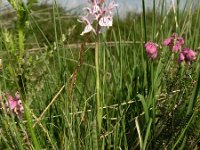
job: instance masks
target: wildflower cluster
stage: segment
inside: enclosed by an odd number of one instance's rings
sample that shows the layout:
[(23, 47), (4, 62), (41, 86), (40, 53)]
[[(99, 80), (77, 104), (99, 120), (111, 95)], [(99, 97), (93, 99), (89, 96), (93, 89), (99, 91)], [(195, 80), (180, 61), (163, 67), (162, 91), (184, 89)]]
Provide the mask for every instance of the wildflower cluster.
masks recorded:
[[(20, 100), (20, 96), (19, 92), (16, 92), (14, 98), (9, 94), (7, 94), (7, 101), (4, 103), (2, 108), (6, 108), (5, 109), (8, 114), (12, 113), (19, 118), (21, 118), (23, 113), (24, 113), (24, 108), (22, 104), (22, 101)], [(0, 101), (2, 101), (2, 99), (3, 99), (1, 95), (0, 96)]]
[[(164, 40), (163, 45), (168, 46), (169, 49), (173, 52), (178, 53), (179, 51), (179, 57), (178, 62), (179, 64), (184, 61), (185, 61), (186, 64), (190, 65), (192, 61), (196, 60), (196, 58), (197, 52), (196, 52), (189, 48), (183, 48), (182, 50), (182, 47), (184, 44), (185, 43), (183, 38), (178, 36), (178, 34), (177, 33), (173, 33), (172, 35)], [(158, 45), (155, 43), (151, 42), (147, 42), (145, 45), (146, 52), (148, 57), (154, 59), (156, 59), (158, 55)]]
[(189, 65), (190, 65), (190, 62), (196, 60), (196, 57), (197, 53), (191, 49), (187, 48), (184, 48), (181, 53), (180, 53), (178, 62), (181, 63), (183, 61), (187, 62), (185, 63)]
[(175, 33), (173, 35), (164, 40), (163, 44), (169, 47), (169, 49), (173, 52), (177, 52), (181, 50), (182, 46), (184, 43), (184, 39), (182, 37), (178, 37), (178, 35), (179, 34)]
[(145, 45), (147, 56), (154, 59), (157, 58), (158, 53), (157, 46), (155, 43), (151, 42), (147, 42)]
[[(119, 5), (117, 4), (113, 1), (110, 2), (107, 7), (102, 7), (106, 4), (104, 4), (104, 0), (89, 0), (90, 7), (83, 8), (86, 13), (86, 15), (81, 17), (79, 21), (79, 22), (83, 22), (85, 25), (84, 31), (80, 34), (83, 35), (85, 35), (84, 34), (92, 31), (93, 32), (96, 34), (104, 32), (108, 28), (113, 25), (113, 15), (112, 10)], [(98, 26), (94, 27), (95, 23), (95, 21), (97, 25)]]

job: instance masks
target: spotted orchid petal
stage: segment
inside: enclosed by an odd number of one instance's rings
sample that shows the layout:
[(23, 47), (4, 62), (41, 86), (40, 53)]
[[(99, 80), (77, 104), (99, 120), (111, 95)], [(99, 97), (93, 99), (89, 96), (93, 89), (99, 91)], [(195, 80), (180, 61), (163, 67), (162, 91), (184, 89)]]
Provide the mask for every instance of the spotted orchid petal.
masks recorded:
[[(84, 9), (86, 11), (86, 15), (80, 19), (80, 22), (84, 22), (85, 23), (85, 27), (83, 33), (82, 31), (81, 35), (85, 35), (84, 34), (92, 31), (93, 32), (96, 34), (97, 33), (101, 33), (105, 31), (111, 26), (113, 25), (113, 19), (112, 10), (119, 5), (115, 3), (114, 0), (113, 0), (109, 3), (107, 7), (103, 7), (107, 5), (104, 5), (105, 0), (90, 0), (87, 2), (89, 2), (91, 6)], [(97, 22), (99, 26), (100, 27), (94, 28), (93, 25), (95, 25), (95, 27)]]
[(117, 5), (114, 1), (111, 1), (108, 6), (107, 8), (107, 12), (108, 11), (112, 13), (112, 10), (116, 7), (118, 7), (118, 3)]
[[(79, 19), (80, 22), (84, 22), (86, 25), (84, 29), (84, 31), (79, 35), (84, 35), (86, 33), (93, 31), (95, 33), (96, 33), (94, 28), (93, 28), (89, 19), (87, 18), (89, 17), (82, 17), (80, 21)], [(92, 20), (92, 22), (93, 22), (93, 21)]]
[(108, 27), (112, 26), (113, 22), (113, 20), (111, 16), (104, 16), (106, 17), (102, 17), (99, 21), (99, 25), (103, 27), (107, 26)]
[(83, 35), (92, 31), (95, 33), (95, 31), (93, 27), (92, 28), (91, 24), (89, 24), (85, 26), (84, 31), (79, 35)]

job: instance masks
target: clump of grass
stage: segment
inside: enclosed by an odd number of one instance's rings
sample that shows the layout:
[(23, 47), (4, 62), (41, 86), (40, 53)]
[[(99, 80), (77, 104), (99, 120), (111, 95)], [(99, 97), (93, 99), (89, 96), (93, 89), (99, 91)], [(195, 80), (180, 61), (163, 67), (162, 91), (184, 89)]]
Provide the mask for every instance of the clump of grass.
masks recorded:
[[(0, 55), (3, 63), (0, 69), (0, 91), (7, 92), (20, 91), (25, 109), (25, 114), (20, 120), (5, 113), (0, 113), (0, 149), (107, 149), (195, 149), (199, 149), (199, 116), (199, 99), (200, 77), (199, 54), (196, 60), (189, 65), (182, 62), (181, 66), (177, 63), (178, 53), (172, 53), (167, 47), (162, 45), (165, 38), (176, 32), (185, 39), (185, 45), (197, 51), (200, 41), (199, 33), (200, 29), (199, 25), (200, 2), (195, 3), (196, 8), (192, 10), (194, 1), (189, 1), (182, 10), (174, 4), (167, 8), (164, 0), (157, 5), (155, 0), (153, 0), (153, 10), (145, 11), (145, 1), (140, 2), (143, 9), (143, 13), (129, 13), (126, 18), (115, 17), (113, 27), (99, 38), (99, 71), (101, 90), (100, 90), (102, 105), (96, 106), (96, 95), (95, 45), (90, 38), (85, 42), (80, 55), (80, 42), (85, 40), (79, 36), (83, 27), (75, 21), (78, 16), (70, 15), (70, 19), (62, 19), (66, 13), (60, 7), (55, 4), (47, 11), (43, 9), (36, 10), (37, 6), (26, 4), (20, 1), (15, 9), (15, 1), (11, 1), (18, 16), (17, 23), (9, 28), (2, 26), (0, 37), (1, 42)], [(146, 54), (144, 45), (146, 41), (153, 41), (159, 44), (157, 59), (149, 59)], [(76, 81), (73, 85), (73, 97), (69, 93), (72, 75), (80, 64), (76, 76)], [(42, 10), (44, 14), (51, 14), (44, 24), (37, 17)], [(96, 111), (102, 111), (102, 117), (101, 130), (99, 130)], [(22, 75), (26, 86), (22, 86), (17, 75)], [(49, 30), (45, 30), (48, 23)]]

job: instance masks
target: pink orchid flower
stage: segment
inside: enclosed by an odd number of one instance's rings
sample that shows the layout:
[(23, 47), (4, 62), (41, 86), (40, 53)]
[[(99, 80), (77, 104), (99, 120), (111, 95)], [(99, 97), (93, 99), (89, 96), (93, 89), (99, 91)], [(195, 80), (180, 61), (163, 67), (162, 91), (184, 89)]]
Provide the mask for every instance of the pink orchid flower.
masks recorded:
[(92, 0), (88, 2), (91, 4), (91, 7), (83, 8), (85, 9), (89, 12), (87, 13), (94, 15), (94, 16), (97, 21), (99, 17), (102, 12), (100, 5), (100, 3), (96, 0)]
[(85, 27), (83, 31), (80, 35), (85, 35), (83, 34), (93, 31), (96, 35), (96, 32), (92, 25), (91, 26), (91, 21), (88, 20), (87, 17), (82, 17), (82, 20), (81, 18), (80, 22), (84, 22), (86, 26)]
[(104, 16), (106, 17), (102, 17), (99, 21), (99, 25), (102, 27), (108, 27), (112, 26), (113, 23), (112, 16)]
[[(107, 7), (103, 7), (104, 0), (103, 1), (97, 0), (89, 0), (89, 2), (91, 6), (83, 9), (86, 11), (86, 15), (83, 17), (81, 17), (80, 22), (84, 22), (86, 26), (85, 26), (84, 30), (81, 34), (81, 35), (85, 35), (84, 34), (92, 31), (93, 32), (96, 34), (101, 33), (107, 31), (105, 30), (112, 26), (113, 22), (113, 17), (112, 12), (114, 8), (118, 6), (119, 5), (115, 3), (114, 0), (109, 3)], [(96, 25), (97, 23), (99, 27), (93, 27), (95, 23), (93, 22), (97, 22)]]

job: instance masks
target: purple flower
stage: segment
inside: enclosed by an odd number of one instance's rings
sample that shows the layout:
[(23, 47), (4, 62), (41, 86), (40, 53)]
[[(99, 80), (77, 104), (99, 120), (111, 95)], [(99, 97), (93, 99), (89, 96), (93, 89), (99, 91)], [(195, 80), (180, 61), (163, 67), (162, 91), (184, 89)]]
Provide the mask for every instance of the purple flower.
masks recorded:
[(14, 99), (11, 95), (6, 96), (8, 97), (8, 102), (7, 100), (5, 107), (6, 105), (6, 109), (8, 113), (12, 112), (14, 115), (20, 118), (21, 118), (21, 117), (24, 112), (24, 108), (22, 104), (22, 101), (20, 100), (20, 96), (19, 92), (16, 92), (15, 95)]
[[(89, 0), (90, 5), (91, 6), (83, 9), (86, 11), (86, 15), (79, 20), (80, 22), (84, 22), (86, 26), (85, 27), (84, 31), (80, 34), (83, 35), (91, 31), (98, 34), (103, 32), (113, 24), (113, 19), (112, 10), (119, 5), (117, 4), (113, 1), (110, 2), (107, 7), (103, 7), (104, 0)], [(93, 27), (95, 21), (98, 27)]]
[(180, 54), (179, 56), (178, 63), (182, 63), (180, 62), (184, 61), (187, 62), (185, 63), (189, 65), (192, 63), (190, 62), (196, 60), (196, 57), (197, 53), (191, 49), (187, 48), (184, 48)]
[(183, 61), (185, 60), (185, 55), (182, 53), (180, 53), (178, 61), (179, 64)]
[(155, 43), (151, 42), (147, 42), (145, 45), (147, 56), (154, 59), (157, 58), (158, 53), (157, 46)]
[(175, 33), (170, 37), (168, 37), (168, 38), (164, 40), (163, 44), (167, 46), (168, 46), (171, 51), (176, 52), (180, 51), (182, 46), (184, 43), (184, 39), (182, 37), (178, 37), (178, 35), (179, 34)]

